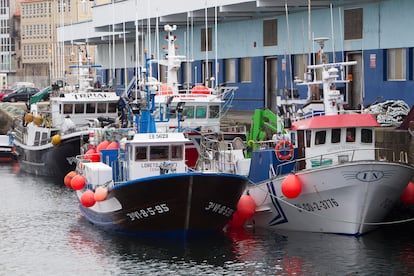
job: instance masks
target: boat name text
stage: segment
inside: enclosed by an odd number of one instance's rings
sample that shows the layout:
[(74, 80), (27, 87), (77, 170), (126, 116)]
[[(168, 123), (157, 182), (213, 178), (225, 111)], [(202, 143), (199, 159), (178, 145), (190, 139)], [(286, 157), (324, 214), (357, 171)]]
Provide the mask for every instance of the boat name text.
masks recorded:
[(210, 211), (214, 213), (216, 213), (229, 217), (234, 213), (234, 209), (233, 209), (221, 204), (213, 202), (210, 201), (205, 209), (206, 211)]
[(168, 134), (166, 133), (156, 133), (152, 134), (149, 134), (149, 139), (168, 139)]
[(130, 218), (131, 222), (132, 221), (143, 219), (161, 214), (166, 213), (170, 211), (170, 209), (167, 204), (163, 203), (165, 204), (160, 204), (142, 209), (137, 210), (133, 212), (127, 213), (126, 216)]
[(314, 212), (317, 211), (330, 209), (332, 208), (339, 207), (339, 203), (333, 198), (329, 198), (331, 199), (319, 200), (321, 201), (308, 202), (304, 202), (296, 204), (294, 204), (298, 209), (299, 212), (303, 212), (301, 211), (303, 210), (310, 212)]

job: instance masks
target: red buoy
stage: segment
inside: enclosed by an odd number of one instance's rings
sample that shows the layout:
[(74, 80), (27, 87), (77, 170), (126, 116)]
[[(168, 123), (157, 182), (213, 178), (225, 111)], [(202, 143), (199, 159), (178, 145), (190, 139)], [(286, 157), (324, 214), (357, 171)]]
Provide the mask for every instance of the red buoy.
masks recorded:
[(247, 195), (242, 195), (240, 199), (239, 200), (237, 207), (237, 211), (242, 218), (249, 219), (254, 215), (256, 208), (256, 204), (254, 200), (251, 196), (246, 194)]
[(85, 186), (86, 185), (85, 178), (81, 175), (77, 175), (73, 177), (71, 181), (71, 187), (75, 190), (82, 190)]
[(401, 195), (400, 198), (402, 202), (409, 205), (414, 204), (414, 183), (410, 181)]
[(71, 187), (71, 181), (73, 177), (77, 175), (77, 172), (75, 171), (70, 171), (64, 178), (64, 183), (67, 187)]
[(100, 160), (100, 154), (95, 150), (97, 149), (92, 148), (90, 149), (85, 153), (84, 158), (85, 160), (89, 160), (93, 162), (99, 162)]
[(302, 184), (298, 176), (294, 174), (290, 174), (282, 181), (281, 188), (282, 192), (285, 197), (290, 198), (295, 198), (300, 195), (300, 194), (302, 190)]
[(80, 200), (82, 205), (86, 207), (92, 207), (96, 202), (94, 198), (94, 192), (90, 190), (86, 190), (81, 196), (81, 198)]

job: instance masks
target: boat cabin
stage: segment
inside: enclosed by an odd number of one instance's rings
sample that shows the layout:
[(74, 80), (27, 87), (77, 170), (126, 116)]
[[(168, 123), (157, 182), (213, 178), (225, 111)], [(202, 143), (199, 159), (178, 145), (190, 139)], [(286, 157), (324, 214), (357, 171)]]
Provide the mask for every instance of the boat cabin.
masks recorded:
[(185, 144), (190, 141), (182, 133), (137, 133), (131, 139), (123, 138), (120, 145), (124, 144), (127, 163), (124, 167), (128, 169), (126, 177), (128, 179), (133, 179), (154, 176), (167, 173), (183, 173), (187, 171), (185, 156)]
[(355, 160), (368, 159), (375, 159), (375, 128), (380, 126), (373, 115), (369, 114), (341, 114), (330, 116), (319, 116), (301, 120), (293, 123), (291, 137), (292, 143), (297, 145), (298, 150), (297, 155), (297, 159), (306, 158), (306, 162), (300, 165), (301, 169), (313, 167), (326, 164), (332, 164)]
[(118, 108), (119, 96), (117, 96), (115, 92), (76, 92), (72, 93), (63, 93), (58, 96), (60, 97), (52, 97), (50, 100), (51, 114), (53, 125), (62, 125), (68, 117), (76, 125), (87, 125), (90, 121), (99, 117), (113, 118), (117, 118), (118, 114)]

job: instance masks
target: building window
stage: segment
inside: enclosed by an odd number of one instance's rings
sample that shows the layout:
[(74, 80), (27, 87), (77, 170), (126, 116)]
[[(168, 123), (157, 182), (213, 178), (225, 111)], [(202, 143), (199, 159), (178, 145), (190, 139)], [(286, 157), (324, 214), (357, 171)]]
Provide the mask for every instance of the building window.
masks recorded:
[(225, 62), (225, 82), (228, 83), (232, 83), (236, 82), (236, 59), (226, 59)]
[(190, 62), (184, 62), (183, 65), (183, 84), (184, 88), (188, 88), (191, 87), (192, 81), (192, 63)]
[(352, 9), (344, 10), (344, 39), (347, 40), (358, 39), (362, 39), (363, 37), (362, 33), (363, 29), (363, 10), (362, 8), (358, 8), (356, 9)]
[(388, 49), (387, 52), (387, 79), (390, 80), (406, 80), (406, 49), (399, 48), (397, 49)]
[(277, 19), (274, 19), (270, 20), (264, 20), (263, 23), (263, 46), (277, 46)]
[(204, 52), (206, 51), (206, 40), (207, 42), (208, 51), (212, 51), (212, 29), (210, 28), (207, 29), (207, 33), (205, 28), (204, 28), (202, 29), (201, 30), (201, 51)]
[(251, 77), (251, 70), (252, 72), (251, 65), (251, 58), (241, 58), (240, 61), (240, 81), (243, 82), (251, 82), (252, 78)]
[(297, 78), (301, 80), (305, 80), (305, 74), (307, 67), (308, 60), (307, 62), (308, 56), (305, 54), (299, 54), (294, 56), (294, 76), (295, 80)]
[(203, 83), (207, 86), (209, 86), (210, 81), (212, 76), (213, 76), (212, 66), (212, 62), (205, 62), (205, 60), (202, 64), (202, 75)]

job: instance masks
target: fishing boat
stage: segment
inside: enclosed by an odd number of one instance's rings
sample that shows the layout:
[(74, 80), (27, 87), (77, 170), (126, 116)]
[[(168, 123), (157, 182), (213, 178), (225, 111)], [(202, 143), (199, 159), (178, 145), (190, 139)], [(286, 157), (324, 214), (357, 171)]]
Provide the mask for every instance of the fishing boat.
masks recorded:
[(10, 134), (13, 139), (13, 143), (18, 154), (18, 161), (22, 172), (61, 179), (70, 171), (76, 169), (76, 156), (80, 154), (80, 147), (89, 140), (89, 128), (101, 126), (115, 122), (118, 115), (118, 105), (119, 97), (115, 92), (89, 89), (78, 89), (70, 91), (63, 90), (55, 85), (44, 88), (41, 94), (50, 94), (49, 102), (40, 102), (42, 95), (37, 99), (33, 97), (30, 101), (30, 110), (24, 114), (23, 118), (19, 117), (15, 119), (13, 128)]
[(17, 153), (8, 135), (0, 135), (0, 163), (5, 163), (15, 161), (17, 160)]
[[(157, 131), (165, 133), (180, 132), (185, 132), (190, 140), (186, 147), (187, 165), (193, 168), (198, 158), (199, 152), (199, 140), (202, 133), (215, 132), (220, 131), (221, 127), (221, 119), (231, 106), (234, 94), (238, 87), (225, 85), (221, 86), (214, 86), (214, 82), (210, 81), (212, 87), (203, 84), (197, 83), (193, 86), (189, 84), (180, 84), (178, 76), (183, 62), (190, 62), (185, 56), (177, 55), (176, 50), (177, 48), (175, 43), (178, 38), (173, 33), (176, 29), (175, 25), (165, 25), (164, 29), (167, 34), (165, 39), (167, 44), (165, 48), (165, 59), (156, 60), (152, 58), (151, 63), (158, 64), (166, 74), (165, 82), (150, 76), (145, 80), (145, 85), (149, 85), (151, 90), (155, 91), (154, 102), (154, 117)], [(144, 88), (141, 92), (134, 91), (134, 87), (144, 84), (143, 80), (137, 82), (136, 77), (131, 80), (129, 87), (124, 93), (123, 98), (132, 99), (136, 99), (145, 98)], [(130, 104), (127, 99), (125, 105)]]
[[(275, 115), (271, 116), (262, 111), (256, 113), (245, 150), (248, 154), (241, 155), (239, 150), (235, 151), (233, 145), (216, 147), (216, 152), (205, 150), (205, 160), (210, 156), (219, 156), (212, 161), (221, 163), (225, 160), (233, 160), (234, 167), (247, 168), (246, 162), (250, 162), (249, 170), (242, 170), (249, 177), (250, 183), (245, 192), (246, 199), (243, 205), (254, 209), (249, 216), (236, 214), (229, 225), (239, 226), (244, 224), (276, 229), (344, 234), (358, 236), (377, 228), (400, 197), (414, 175), (414, 167), (408, 162), (407, 153), (403, 151), (394, 151), (382, 134), (380, 125), (373, 114), (350, 112), (340, 107), (343, 101), (341, 93), (335, 89), (335, 84), (343, 80), (338, 79), (338, 69), (353, 65), (355, 62), (339, 62), (308, 66), (312, 69), (320, 69), (322, 79), (306, 83), (310, 86), (322, 84), (324, 109), (314, 116), (292, 120), (282, 119)], [(266, 137), (269, 131), (274, 135)], [(260, 127), (255, 126), (259, 121)]]
[(80, 204), (80, 210), (87, 220), (99, 227), (121, 233), (144, 236), (174, 236), (185, 237), (201, 233), (222, 231), (236, 209), (240, 197), (246, 187), (247, 177), (229, 173), (217, 173), (190, 170), (186, 164), (185, 145), (190, 142), (183, 132), (157, 132), (154, 116), (154, 96), (147, 84), (146, 91), (147, 95), (139, 111), (134, 114), (135, 128), (99, 128), (95, 130), (106, 139), (94, 148), (90, 147), (85, 153), (77, 158), (77, 171), (66, 174), (64, 183), (76, 190)]

